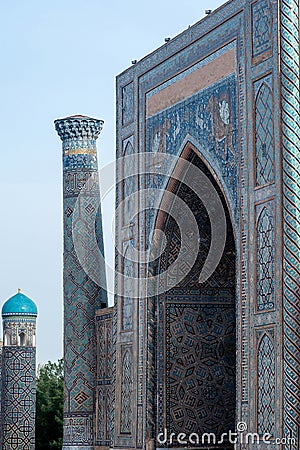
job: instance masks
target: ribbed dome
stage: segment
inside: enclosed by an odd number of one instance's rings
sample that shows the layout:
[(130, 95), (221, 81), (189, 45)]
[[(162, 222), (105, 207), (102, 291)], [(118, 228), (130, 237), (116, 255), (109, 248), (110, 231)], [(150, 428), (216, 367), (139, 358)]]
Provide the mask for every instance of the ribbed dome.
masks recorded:
[(4, 304), (2, 308), (2, 316), (20, 315), (24, 315), (37, 316), (38, 312), (37, 307), (33, 301), (25, 295), (19, 291), (19, 292), (7, 300)]

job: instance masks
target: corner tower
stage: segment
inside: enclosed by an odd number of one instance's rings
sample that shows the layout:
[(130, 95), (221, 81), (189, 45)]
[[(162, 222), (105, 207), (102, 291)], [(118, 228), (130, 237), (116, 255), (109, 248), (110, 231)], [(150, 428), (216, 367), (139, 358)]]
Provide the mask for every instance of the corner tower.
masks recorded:
[(98, 252), (104, 255), (103, 247), (102, 224), (97, 156), (96, 141), (102, 129), (103, 121), (84, 116), (77, 115), (55, 121), (55, 127), (62, 141), (63, 159), (63, 199), (64, 233), (64, 362), (65, 366), (64, 375), (64, 449), (82, 449), (89, 450), (93, 448), (94, 440), (94, 405), (96, 374), (96, 349), (95, 314), (96, 310), (107, 306), (107, 300), (105, 276), (105, 268), (101, 266), (101, 259)]
[(35, 422), (36, 400), (36, 328), (37, 308), (34, 302), (18, 290), (17, 294), (7, 300), (2, 309), (3, 329), (2, 374), (2, 405), (1, 409), (2, 435), (2, 446), (3, 450), (34, 450), (35, 446)]

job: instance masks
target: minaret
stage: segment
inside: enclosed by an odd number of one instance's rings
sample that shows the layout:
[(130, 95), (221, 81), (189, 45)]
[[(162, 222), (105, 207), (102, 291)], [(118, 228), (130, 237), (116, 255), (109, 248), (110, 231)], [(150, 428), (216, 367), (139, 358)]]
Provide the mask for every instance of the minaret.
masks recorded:
[[(107, 299), (105, 279), (105, 267), (99, 263), (98, 250), (104, 255), (103, 248), (102, 224), (96, 142), (103, 125), (103, 121), (84, 116), (77, 115), (55, 121), (55, 127), (62, 141), (63, 161), (63, 203), (64, 237), (64, 395), (64, 436), (63, 449), (82, 449), (89, 450), (93, 449), (94, 437), (94, 395), (96, 375), (96, 336), (94, 323), (96, 310), (107, 306)], [(92, 231), (88, 225), (92, 222)]]
[(26, 296), (19, 290), (17, 294), (7, 300), (2, 309), (3, 329), (2, 370), (1, 408), (2, 436), (2, 450), (35, 450), (35, 422), (36, 400), (36, 328), (37, 308), (34, 302)]

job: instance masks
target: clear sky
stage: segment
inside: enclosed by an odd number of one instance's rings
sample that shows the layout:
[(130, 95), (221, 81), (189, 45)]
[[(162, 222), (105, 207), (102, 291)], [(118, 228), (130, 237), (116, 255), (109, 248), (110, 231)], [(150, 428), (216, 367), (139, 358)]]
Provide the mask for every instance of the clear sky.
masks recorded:
[[(2, 303), (20, 288), (37, 303), (39, 311), (37, 339), (38, 363), (57, 360), (62, 354), (62, 190), (61, 143), (54, 129), (53, 123), (54, 119), (75, 114), (89, 115), (105, 120), (104, 128), (98, 140), (98, 151), (101, 167), (113, 160), (115, 152), (115, 76), (131, 65), (131, 60), (141, 58), (163, 44), (165, 37), (173, 37), (202, 18), (206, 9), (214, 9), (223, 3), (217, 0), (187, 1), (170, 0), (143, 2), (135, 0), (120, 1), (86, 0), (16, 0), (12, 2), (1, 0), (0, 5), (0, 18), (1, 60), (0, 83), (1, 170), (0, 272), (1, 276), (0, 291)], [(112, 260), (110, 240), (113, 209), (112, 197), (103, 203), (104, 227), (108, 257)]]

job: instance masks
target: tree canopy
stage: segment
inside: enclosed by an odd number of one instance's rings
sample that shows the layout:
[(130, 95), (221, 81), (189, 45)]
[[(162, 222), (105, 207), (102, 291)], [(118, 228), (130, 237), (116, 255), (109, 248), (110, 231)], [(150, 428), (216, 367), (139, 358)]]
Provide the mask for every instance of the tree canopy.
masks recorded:
[(56, 363), (50, 362), (50, 361), (41, 368), (38, 375), (36, 386), (37, 390), (36, 407), (36, 448), (40, 450), (52, 449), (57, 450), (62, 448), (63, 436), (63, 359), (59, 359)]

